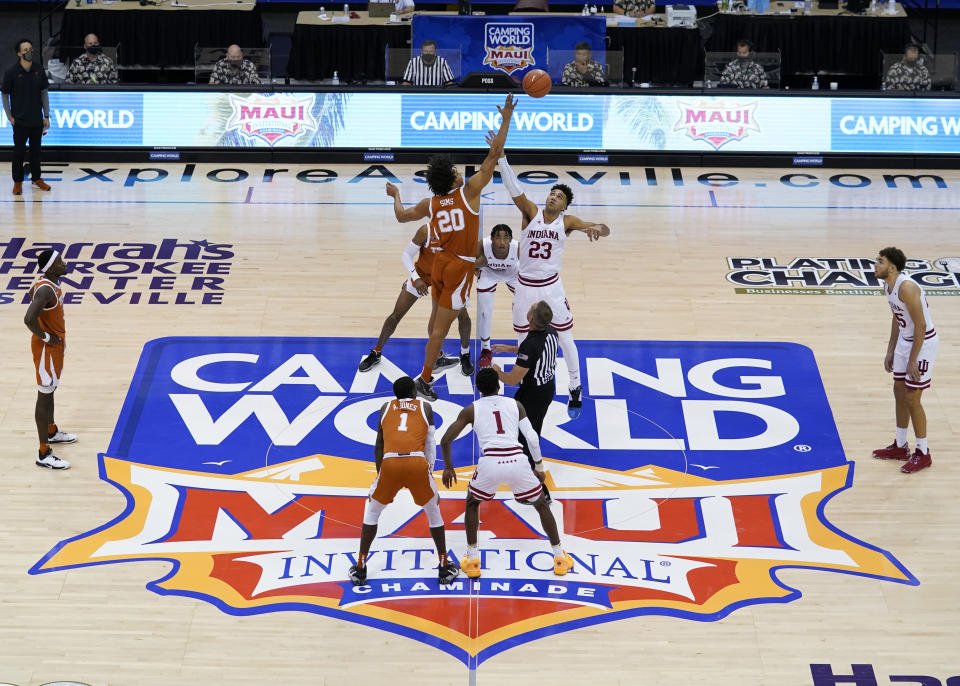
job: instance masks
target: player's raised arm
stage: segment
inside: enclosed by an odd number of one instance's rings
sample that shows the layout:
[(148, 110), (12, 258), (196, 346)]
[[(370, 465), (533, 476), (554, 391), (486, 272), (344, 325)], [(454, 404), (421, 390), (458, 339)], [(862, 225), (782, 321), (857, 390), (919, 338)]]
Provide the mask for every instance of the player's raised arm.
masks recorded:
[(452, 460), (452, 443), (466, 427), (473, 423), (474, 419), (474, 408), (472, 403), (462, 409), (458, 416), (445, 433), (441, 440), (442, 455), (444, 462), (444, 470), (442, 478), (443, 485), (448, 488), (457, 481)]
[(388, 182), (386, 185), (386, 194), (394, 199), (394, 210), (397, 221), (402, 223), (414, 221), (425, 218), (429, 215), (429, 198), (423, 198), (415, 205), (409, 208), (404, 208), (400, 195), (399, 189), (393, 184)]
[(610, 235), (610, 230), (607, 225), (598, 223), (588, 223), (572, 215), (564, 215), (564, 223), (565, 231), (568, 236), (574, 231), (582, 231), (587, 234), (591, 242)]
[[(505, 151), (501, 153), (498, 165), (501, 174), (501, 178), (504, 184), (515, 204), (520, 210), (523, 216), (522, 228), (525, 228), (528, 223), (535, 217), (538, 211), (536, 204), (529, 200), (520, 188), (517, 177), (508, 162)], [(489, 130), (486, 139), (489, 145), (493, 146), (494, 133)]]
[(495, 168), (504, 148), (516, 101), (511, 93), (507, 97), (503, 106), (497, 106), (502, 118), (498, 132), (490, 140), (490, 149), (487, 156), (481, 164), (479, 170), (465, 184), (465, 192), (467, 200), (472, 204), (476, 203), (478, 207), (481, 192), (491, 179)]

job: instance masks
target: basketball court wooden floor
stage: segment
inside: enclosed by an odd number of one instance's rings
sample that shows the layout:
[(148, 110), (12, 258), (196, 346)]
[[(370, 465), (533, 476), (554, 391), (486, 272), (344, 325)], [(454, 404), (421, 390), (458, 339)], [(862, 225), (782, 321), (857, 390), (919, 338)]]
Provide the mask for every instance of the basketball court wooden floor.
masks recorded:
[[(507, 597), (414, 597), (353, 605), (320, 597), (330, 584), (243, 595), (238, 569), (266, 574), (267, 567), (224, 562), (228, 548), (194, 545), (175, 552), (98, 554), (135, 534), (163, 499), (141, 481), (162, 475), (184, 499), (193, 486), (210, 494), (242, 470), (249, 482), (299, 479), (290, 465), (270, 472), (270, 466), (318, 454), (327, 467), (301, 480), (306, 491), (327, 488), (326, 474), (339, 474), (357, 502), (371, 475), (343, 445), (366, 415), (330, 415), (304, 449), (280, 439), (250, 458), (263, 472), (188, 464), (169, 412), (171, 391), (147, 365), (134, 379), (145, 343), (164, 338), (144, 360), (163, 368), (170, 356), (278, 350), (284, 359), (311, 349), (350, 403), (359, 382), (354, 370), (393, 305), (403, 275), (399, 256), (417, 224), (398, 225), (383, 190), (386, 175), (396, 176), (406, 204), (425, 196), (414, 166), (291, 166), (280, 172), (255, 165), (89, 165), (52, 166), (53, 193), (0, 199), (4, 219), (0, 250), (0, 343), (5, 364), (0, 380), (0, 542), (0, 682), (29, 685), (71, 680), (90, 684), (353, 684), (387, 680), (398, 685), (549, 680), (563, 683), (797, 685), (836, 683), (829, 674), (885, 685), (896, 675), (955, 685), (959, 675), (957, 552), (960, 423), (958, 171), (896, 177), (895, 171), (523, 167), (528, 196), (541, 203), (555, 175), (576, 193), (571, 213), (611, 226), (612, 236), (594, 245), (578, 235), (567, 244), (563, 275), (584, 363), (589, 413), (543, 437), (559, 507), (581, 513), (562, 517), (569, 549), (587, 563), (577, 578), (527, 570), (500, 578)], [(924, 277), (941, 344), (932, 386), (924, 395), (934, 467), (909, 476), (869, 455), (893, 437), (891, 378), (881, 369), (891, 317), (883, 297), (862, 297), (875, 253), (888, 244), (902, 247)], [(56, 399), (57, 423), (81, 439), (58, 450), (74, 467), (58, 474), (34, 467), (34, 379), (23, 313), (25, 251), (48, 242), (68, 245), (68, 263), (83, 263), (69, 278), (67, 363)], [(680, 415), (718, 384), (740, 402), (774, 403), (764, 422), (788, 414), (834, 448), (830, 458), (817, 463), (817, 448), (791, 439), (772, 452), (728, 451), (709, 464), (669, 451), (625, 450), (656, 434), (650, 424), (685, 427)], [(604, 497), (641, 513), (598, 523), (618, 561), (596, 563), (571, 527), (586, 510), (567, 488), (575, 465), (591, 472)], [(708, 540), (733, 511), (738, 525), (715, 551), (662, 537), (696, 507), (691, 526)], [(200, 523), (198, 510), (169, 510), (187, 526), (254, 531), (235, 506), (222, 505)], [(483, 227), (520, 222), (501, 185), (492, 183), (484, 197)], [(226, 363), (195, 369), (194, 386), (222, 383), (218, 368), (252, 384), (272, 369)], [(673, 551), (673, 565), (688, 564), (687, 590), (650, 591)], [(407, 371), (416, 372), (421, 342), (397, 340), (385, 349)], [(397, 330), (397, 339), (422, 339), (428, 307), (418, 303)], [(493, 337), (511, 340), (509, 293), (499, 289)], [(786, 477), (804, 473), (834, 484), (795, 498)], [(629, 501), (651, 484), (670, 488), (653, 509)], [(150, 454), (136, 488), (126, 444)], [(741, 369), (694, 373), (692, 367), (719, 355)], [(230, 404), (181, 387), (181, 395), (195, 393), (215, 420)], [(451, 507), (449, 546), (463, 554), (462, 530)], [(604, 589), (602, 575), (621, 588), (603, 602), (579, 603)], [(457, 405), (470, 401), (469, 381), (447, 377), (467, 393), (443, 396)], [(356, 525), (328, 515), (324, 537)], [(288, 380), (286, 388), (319, 394), (313, 380)], [(760, 519), (772, 525), (770, 539), (749, 541)], [(767, 505), (729, 495), (747, 484)], [(243, 434), (263, 443), (263, 431), (251, 417)], [(740, 427), (741, 438), (764, 432), (761, 422)], [(575, 588), (587, 589), (579, 600), (550, 599)], [(184, 572), (174, 582), (152, 585), (176, 568)], [(373, 395), (381, 398), (390, 386), (382, 378)], [(465, 628), (463, 613), (486, 633)], [(622, 432), (611, 452), (608, 430)], [(274, 540), (261, 553), (285, 550)]]

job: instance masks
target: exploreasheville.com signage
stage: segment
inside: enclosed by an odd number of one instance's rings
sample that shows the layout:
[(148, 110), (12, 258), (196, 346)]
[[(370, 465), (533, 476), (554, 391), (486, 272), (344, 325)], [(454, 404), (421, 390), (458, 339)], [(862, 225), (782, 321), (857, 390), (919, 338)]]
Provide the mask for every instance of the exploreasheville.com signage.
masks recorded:
[[(798, 151), (884, 153), (960, 154), (960, 99), (803, 97), (687, 94), (667, 95), (588, 94), (551, 94), (539, 100), (520, 95), (510, 132), (509, 147), (545, 150), (576, 150), (694, 152), (764, 152), (793, 154)], [(52, 126), (44, 145), (96, 147), (199, 148), (297, 148), (330, 149), (407, 148), (484, 149), (486, 132), (499, 126), (502, 93), (308, 93), (51, 91)], [(0, 130), (9, 130), (9, 121), (0, 113)], [(9, 133), (0, 136), (3, 146), (13, 144)]]

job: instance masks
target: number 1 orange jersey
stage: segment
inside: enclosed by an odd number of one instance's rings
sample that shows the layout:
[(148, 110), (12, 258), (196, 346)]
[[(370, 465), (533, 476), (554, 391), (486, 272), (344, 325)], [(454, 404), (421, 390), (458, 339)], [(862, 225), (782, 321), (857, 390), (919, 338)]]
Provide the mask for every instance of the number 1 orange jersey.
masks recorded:
[(423, 399), (391, 399), (381, 419), (384, 445), (384, 457), (424, 456), (426, 440), (429, 426), (426, 416)]
[(469, 262), (475, 261), (480, 231), (480, 215), (469, 204), (464, 194), (464, 186), (460, 186), (444, 196), (435, 196), (430, 199), (430, 215), (429, 228), (432, 236), (439, 236), (438, 244), (444, 252), (455, 255)]

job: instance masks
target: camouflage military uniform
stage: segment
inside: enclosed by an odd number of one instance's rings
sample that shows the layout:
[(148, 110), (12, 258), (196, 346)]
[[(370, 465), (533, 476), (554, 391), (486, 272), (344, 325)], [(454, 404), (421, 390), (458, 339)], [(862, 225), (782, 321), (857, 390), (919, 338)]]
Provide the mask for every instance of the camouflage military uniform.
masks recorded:
[(621, 8), (627, 15), (636, 10), (638, 14), (645, 14), (651, 9), (655, 7), (655, 0), (615, 0), (614, 5)]
[(100, 53), (92, 60), (85, 54), (74, 59), (70, 66), (66, 81), (67, 83), (83, 85), (92, 84), (118, 84), (118, 73), (116, 65), (113, 60)]
[(582, 73), (577, 69), (575, 60), (569, 63), (564, 67), (562, 75), (562, 85), (573, 87), (584, 87), (596, 82), (602, 83), (606, 81), (602, 65), (596, 61), (590, 60), (587, 64), (587, 73)]
[(720, 77), (720, 85), (725, 87), (746, 88), (756, 89), (765, 88), (769, 85), (766, 74), (762, 66), (750, 59), (745, 60), (735, 59), (726, 66)]
[(931, 80), (929, 70), (923, 65), (915, 62), (911, 65), (905, 61), (900, 61), (891, 65), (883, 81), (883, 85), (886, 90), (901, 90), (905, 91), (916, 90), (929, 90), (931, 86)]
[(234, 85), (258, 85), (260, 82), (256, 67), (250, 60), (243, 59), (240, 69), (233, 69), (225, 57), (217, 62), (209, 82), (211, 84)]

